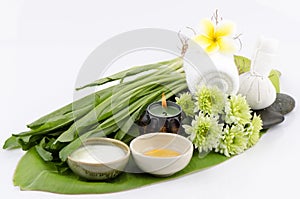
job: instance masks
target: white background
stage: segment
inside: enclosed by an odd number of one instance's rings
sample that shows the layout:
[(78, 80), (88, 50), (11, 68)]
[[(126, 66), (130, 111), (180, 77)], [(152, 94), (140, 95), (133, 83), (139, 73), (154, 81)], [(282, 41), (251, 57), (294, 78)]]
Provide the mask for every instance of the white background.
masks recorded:
[[(282, 1), (261, 0), (257, 1), (208, 1), (175, 0), (127, 1), (57, 0), (48, 1), (32, 0), (25, 1), (9, 0), (5, 1), (0, 0), (0, 118), (0, 146), (11, 133), (16, 133), (26, 130), (25, 125), (37, 118), (72, 101), (76, 78), (81, 66), (89, 54), (101, 43), (113, 36), (129, 30), (148, 27), (153, 28), (163, 28), (177, 31), (188, 25), (197, 29), (200, 19), (210, 16), (217, 7), (224, 18), (236, 21), (238, 32), (243, 33), (242, 39), (244, 47), (239, 54), (250, 57), (256, 40), (259, 35), (272, 36), (280, 41), (279, 59), (277, 68), (282, 72), (282, 91), (291, 95), (296, 99), (300, 99), (299, 82), (300, 84), (299, 71), (300, 17), (297, 1), (288, 0)], [(0, 187), (1, 195), (7, 198), (21, 199), (62, 198), (155, 198), (220, 198), (227, 199), (244, 198), (300, 198), (299, 184), (300, 174), (300, 140), (298, 110), (297, 106), (294, 111), (286, 116), (285, 122), (273, 128), (251, 149), (231, 160), (209, 169), (171, 181), (119, 193), (98, 195), (79, 195), (73, 196), (31, 191), (20, 191), (18, 187), (14, 187), (12, 181), (14, 170), (19, 160), (24, 153), (20, 150), (8, 151), (1, 150), (0, 157), (1, 168)]]

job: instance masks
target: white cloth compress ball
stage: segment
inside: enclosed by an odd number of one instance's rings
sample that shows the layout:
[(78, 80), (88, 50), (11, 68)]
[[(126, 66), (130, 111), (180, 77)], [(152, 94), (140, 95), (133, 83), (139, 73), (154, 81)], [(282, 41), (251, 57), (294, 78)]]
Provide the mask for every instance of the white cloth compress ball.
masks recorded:
[(256, 48), (251, 65), (250, 72), (245, 73), (240, 76), (240, 87), (238, 93), (239, 93), (245, 96), (247, 101), (252, 109), (257, 110), (266, 108), (270, 106), (275, 101), (276, 97), (276, 90), (272, 83), (268, 77), (271, 69), (274, 65), (277, 52), (278, 48), (278, 44), (277, 40), (261, 37), (258, 42)]
[(276, 97), (276, 92), (275, 88), (272, 83), (269, 79), (268, 77), (263, 76), (249, 72), (240, 75), (240, 88), (238, 93), (242, 94), (246, 97), (247, 101), (252, 109), (257, 110), (265, 108), (269, 106), (275, 101)]

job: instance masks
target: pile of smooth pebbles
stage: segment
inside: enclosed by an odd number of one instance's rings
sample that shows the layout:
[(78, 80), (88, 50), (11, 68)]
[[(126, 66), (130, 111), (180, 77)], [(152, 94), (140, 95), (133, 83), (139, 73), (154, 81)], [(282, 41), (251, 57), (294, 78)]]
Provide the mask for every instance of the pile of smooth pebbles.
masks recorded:
[(295, 107), (295, 102), (294, 98), (286, 94), (280, 93), (278, 93), (275, 101), (272, 105), (264, 109), (260, 110), (255, 110), (254, 113), (261, 116), (261, 118), (263, 122), (263, 129), (267, 129), (271, 127), (284, 121), (285, 117), (285, 115), (291, 112)]

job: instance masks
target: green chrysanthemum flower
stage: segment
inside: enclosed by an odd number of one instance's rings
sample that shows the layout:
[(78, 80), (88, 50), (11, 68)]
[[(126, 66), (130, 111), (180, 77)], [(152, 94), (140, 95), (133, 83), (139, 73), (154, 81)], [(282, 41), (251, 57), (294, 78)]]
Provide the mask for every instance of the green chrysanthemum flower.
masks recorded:
[(223, 131), (223, 135), (220, 141), (220, 143), (218, 147), (216, 148), (216, 152), (219, 152), (223, 154), (228, 157), (230, 157), (232, 155), (236, 155), (241, 153), (247, 149), (248, 138), (245, 132), (244, 131), (244, 127), (241, 125), (235, 125), (231, 127), (230, 128), (227, 124)]
[(244, 96), (238, 95), (232, 95), (226, 104), (225, 109), (225, 114), (226, 112), (225, 119), (226, 123), (230, 124), (234, 123), (235, 124), (241, 124), (243, 125), (250, 122), (251, 118), (251, 114), (250, 107), (247, 102)]
[(195, 106), (194, 102), (192, 98), (192, 95), (190, 93), (186, 92), (187, 93), (180, 94), (180, 96), (175, 98), (176, 102), (180, 107), (181, 105), (181, 107), (183, 111), (187, 116), (191, 116), (192, 117), (194, 116), (194, 112)]
[(196, 149), (197, 147), (199, 152), (199, 153), (212, 151), (211, 150), (219, 145), (219, 142), (222, 134), (222, 130), (223, 124), (219, 124), (217, 118), (206, 115), (200, 112), (198, 116), (197, 114), (192, 122), (191, 126), (187, 125), (183, 125), (184, 129), (185, 129), (187, 134), (190, 134), (189, 138), (193, 143)]
[(260, 117), (255, 114), (254, 115), (249, 127), (248, 126), (247, 131), (249, 139), (247, 146), (249, 148), (256, 144), (259, 140), (260, 136), (260, 131), (262, 128), (262, 121)]
[(199, 110), (206, 114), (219, 115), (217, 114), (222, 113), (225, 105), (225, 98), (226, 100), (225, 94), (221, 92), (218, 88), (214, 87), (212, 88), (208, 88), (205, 86), (203, 86), (198, 88), (196, 94), (195, 92), (196, 104), (196, 108), (197, 112)]

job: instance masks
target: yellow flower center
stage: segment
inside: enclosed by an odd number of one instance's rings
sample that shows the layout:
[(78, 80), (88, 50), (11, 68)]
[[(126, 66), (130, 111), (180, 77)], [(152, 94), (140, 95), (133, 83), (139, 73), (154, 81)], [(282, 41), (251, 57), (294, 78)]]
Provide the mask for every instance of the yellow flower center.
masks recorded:
[(218, 37), (216, 37), (215, 34), (212, 38), (212, 40), (215, 44), (218, 40)]

